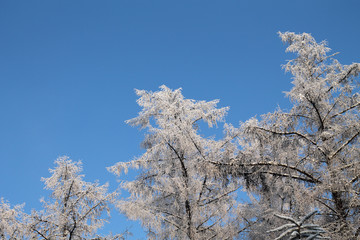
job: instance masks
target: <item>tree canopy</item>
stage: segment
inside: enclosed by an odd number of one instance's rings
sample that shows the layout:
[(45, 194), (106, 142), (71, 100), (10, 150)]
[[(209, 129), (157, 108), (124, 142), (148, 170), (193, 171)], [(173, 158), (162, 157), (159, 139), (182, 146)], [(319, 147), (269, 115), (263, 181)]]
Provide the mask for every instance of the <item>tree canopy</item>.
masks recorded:
[[(360, 128), (359, 62), (343, 66), (335, 57), (337, 53), (331, 54), (326, 42), (317, 42), (310, 34), (278, 33), (283, 42), (287, 44), (286, 51), (296, 55), (284, 65), (284, 69), (291, 74), (293, 87), (286, 95), (292, 104), (288, 110), (279, 109), (241, 123), (236, 127), (224, 121), (229, 108), (217, 108), (218, 101), (198, 101), (184, 98), (181, 89), (173, 90), (163, 85), (157, 92), (136, 90), (141, 111), (135, 118), (125, 121), (130, 125), (139, 127), (146, 133), (142, 143), (145, 152), (134, 160), (116, 163), (107, 169), (120, 178), (131, 169), (135, 169), (138, 174), (134, 180), (122, 181), (119, 187), (129, 192), (129, 197), (123, 198), (116, 192), (109, 193), (106, 185), (85, 182), (81, 173), (81, 162), (74, 162), (64, 156), (55, 161), (56, 167), (51, 170), (51, 177), (43, 179), (45, 188), (53, 192), (48, 199), (42, 201), (45, 209), (26, 214), (21, 205), (12, 206), (2, 198), (0, 204), (0, 235), (2, 239), (115, 239), (126, 238), (123, 234), (100, 237), (96, 231), (103, 226), (112, 204), (130, 219), (140, 221), (150, 239), (188, 239), (192, 240), (221, 239), (358, 239), (360, 235), (360, 150), (359, 142)], [(214, 137), (205, 136), (204, 130), (222, 124), (223, 135)], [(250, 200), (241, 200), (238, 195), (241, 191), (245, 192)]]

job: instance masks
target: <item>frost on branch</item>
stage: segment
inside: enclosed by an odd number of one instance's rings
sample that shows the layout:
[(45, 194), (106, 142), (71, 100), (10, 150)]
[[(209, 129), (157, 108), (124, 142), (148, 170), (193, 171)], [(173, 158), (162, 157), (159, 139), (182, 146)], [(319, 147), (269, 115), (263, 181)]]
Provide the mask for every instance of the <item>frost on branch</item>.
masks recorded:
[(108, 169), (118, 175), (130, 168), (139, 169), (139, 174), (135, 181), (125, 182), (120, 186), (130, 192), (130, 198), (118, 202), (118, 208), (131, 219), (140, 220), (148, 233), (149, 239), (232, 239), (239, 234), (239, 229), (241, 222), (237, 214), (238, 204), (235, 200), (235, 192), (240, 186), (236, 180), (231, 182), (227, 181), (217, 174), (215, 167), (209, 162), (216, 162), (223, 158), (232, 151), (230, 141), (218, 141), (200, 136), (199, 131), (198, 121), (204, 121), (210, 127), (214, 126), (224, 118), (228, 108), (216, 108), (217, 101), (197, 101), (184, 98), (180, 89), (173, 90), (161, 85), (159, 92), (135, 91), (139, 95), (138, 104), (143, 108), (138, 116), (126, 122), (132, 125), (147, 129), (147, 134), (142, 144), (146, 151), (141, 157), (129, 162), (120, 162)]
[(287, 239), (291, 240), (300, 239), (305, 239), (309, 240), (314, 239), (314, 240), (319, 239), (329, 239), (331, 238), (321, 236), (327, 232), (316, 224), (305, 224), (305, 221), (309, 220), (309, 219), (317, 213), (317, 211), (314, 211), (297, 221), (291, 217), (280, 215), (275, 214), (275, 216), (279, 218), (287, 221), (290, 222), (269, 231), (267, 232), (277, 232), (282, 231), (282, 233), (274, 240), (278, 240), (285, 239), (285, 237), (289, 237)]

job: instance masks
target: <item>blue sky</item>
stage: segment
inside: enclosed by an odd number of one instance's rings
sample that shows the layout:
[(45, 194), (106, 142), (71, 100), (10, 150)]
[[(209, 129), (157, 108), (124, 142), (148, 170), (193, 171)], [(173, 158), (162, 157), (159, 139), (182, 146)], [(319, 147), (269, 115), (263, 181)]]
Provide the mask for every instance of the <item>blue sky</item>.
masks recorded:
[[(53, 162), (58, 156), (67, 155), (74, 160), (83, 160), (86, 180), (91, 181), (98, 179), (102, 183), (108, 182), (116, 188), (116, 177), (107, 172), (105, 168), (119, 161), (127, 161), (141, 154), (140, 144), (143, 134), (139, 130), (126, 125), (124, 121), (135, 116), (139, 110), (133, 89), (157, 90), (162, 83), (173, 89), (182, 87), (185, 97), (200, 100), (220, 99), (220, 106), (231, 106), (227, 121), (236, 124), (253, 116), (272, 111), (279, 105), (285, 109), (289, 104), (283, 93), (291, 88), (291, 76), (283, 72), (281, 65), (294, 56), (284, 53), (285, 47), (277, 36), (277, 31), (310, 32), (318, 41), (327, 40), (331, 48), (341, 53), (338, 58), (344, 65), (360, 61), (359, 1), (306, 0), (302, 1), (222, 1), (204, 0), (184, 1), (155, 0), (151, 1), (129, 0), (108, 0), (104, 1), (82, 0), (34, 0), (30, 1), (12, 0), (0, 0), (0, 11), (0, 195), (15, 205), (26, 201), (26, 210), (40, 207), (39, 198), (48, 195), (39, 179), (49, 176), (48, 169), (53, 167)], [(129, 226), (134, 233), (133, 239), (144, 237), (136, 223), (127, 222), (114, 210), (112, 223), (105, 229), (119, 232)]]

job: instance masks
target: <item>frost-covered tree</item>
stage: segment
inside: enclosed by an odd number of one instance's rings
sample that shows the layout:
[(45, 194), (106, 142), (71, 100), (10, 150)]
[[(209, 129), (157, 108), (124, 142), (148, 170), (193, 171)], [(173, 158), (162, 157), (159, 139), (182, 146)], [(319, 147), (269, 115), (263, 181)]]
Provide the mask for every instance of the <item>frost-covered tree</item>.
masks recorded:
[(252, 119), (243, 124), (241, 128), (243, 133), (239, 141), (241, 148), (241, 153), (228, 164), (231, 175), (244, 177), (254, 198), (251, 207), (253, 217), (258, 221), (251, 231), (254, 239), (267, 238), (268, 230), (278, 225), (273, 213), (285, 213), (296, 218), (300, 217), (313, 210), (319, 210), (319, 215), (315, 222), (326, 230), (328, 236), (332, 239), (355, 239), (360, 237), (360, 151), (359, 147), (360, 119), (359, 111), (360, 107), (359, 82), (358, 75), (360, 71), (360, 64), (343, 65), (333, 58), (336, 54), (328, 55), (330, 50), (325, 42), (317, 43), (309, 33), (298, 34), (287, 32), (280, 34), (281, 39), (288, 44), (287, 52), (296, 53), (296, 58), (285, 65), (285, 69), (293, 75), (293, 87), (287, 94), (293, 105), (291, 109), (287, 111), (278, 110), (273, 113), (265, 114), (260, 120)]
[[(119, 210), (133, 220), (139, 220), (148, 232), (149, 239), (260, 239), (305, 238), (310, 239), (323, 238), (351, 240), (360, 238), (360, 107), (359, 80), (360, 64), (341, 65), (334, 57), (325, 42), (317, 43), (311, 34), (280, 33), (281, 39), (288, 44), (287, 51), (296, 54), (295, 59), (288, 61), (284, 68), (293, 75), (293, 87), (287, 94), (293, 104), (289, 110), (279, 110), (264, 115), (259, 119), (253, 118), (236, 128), (225, 124), (224, 138), (203, 137), (203, 127), (213, 127), (223, 120), (229, 108), (217, 108), (218, 101), (197, 101), (184, 98), (180, 89), (172, 90), (164, 86), (158, 92), (136, 91), (139, 96), (138, 103), (142, 109), (138, 116), (126, 122), (131, 125), (146, 129), (146, 136), (142, 143), (145, 151), (140, 157), (128, 162), (118, 162), (108, 170), (119, 176), (133, 168), (138, 174), (134, 180), (122, 182), (120, 186), (131, 194), (128, 198), (116, 201)], [(122, 239), (122, 235), (102, 237), (96, 235), (97, 230), (103, 225), (109, 212), (109, 204), (115, 202), (116, 193), (107, 193), (107, 185), (85, 182), (81, 173), (81, 162), (73, 162), (66, 157), (61, 157), (55, 162), (57, 166), (51, 171), (52, 177), (44, 178), (45, 188), (53, 192), (48, 200), (43, 200), (44, 210), (34, 211), (29, 215), (23, 213), (21, 206), (11, 207), (5, 200), (0, 201), (0, 239)], [(246, 188), (251, 201), (247, 203), (239, 202), (235, 193), (242, 187)]]
[(7, 202), (2, 198), (1, 197), (0, 208), (0, 239), (23, 239), (26, 234), (26, 224), (24, 221), (23, 205), (17, 205), (12, 208), (11, 207), (9, 203)]
[[(91, 183), (83, 181), (83, 175), (80, 174), (82, 170), (82, 166), (81, 162), (74, 162), (67, 157), (60, 157), (55, 161), (56, 167), (49, 171), (53, 174), (48, 178), (42, 178), (45, 184), (45, 188), (52, 191), (49, 201), (42, 199), (44, 209), (40, 211), (34, 211), (27, 217), (28, 239), (72, 239), (76, 240), (83, 239), (91, 239), (89, 238), (100, 239), (96, 234), (97, 230), (102, 227), (106, 220), (106, 214), (109, 214), (110, 204), (116, 195), (115, 193), (108, 194), (107, 189), (107, 185), (100, 185), (97, 183)], [(115, 236), (108, 239), (119, 239), (121, 236)]]
[(224, 157), (229, 150), (229, 141), (219, 141), (201, 136), (198, 122), (203, 121), (211, 127), (222, 121), (228, 108), (216, 108), (218, 101), (196, 101), (184, 98), (180, 88), (174, 91), (162, 85), (159, 92), (152, 92), (137, 90), (136, 92), (140, 97), (137, 102), (143, 108), (137, 117), (127, 121), (129, 124), (147, 129), (147, 134), (142, 144), (146, 151), (143, 155), (129, 162), (120, 162), (108, 169), (118, 175), (119, 175), (131, 168), (139, 169), (135, 180), (123, 182), (120, 186), (130, 192), (130, 197), (118, 203), (119, 209), (131, 219), (140, 220), (144, 228), (148, 230), (149, 239), (232, 239), (239, 235), (241, 223), (237, 214), (238, 204), (235, 200), (235, 191), (240, 188), (237, 181), (225, 181), (214, 172), (214, 166), (208, 163)]
[(2, 199), (0, 203), (0, 239), (11, 239), (15, 240), (24, 239), (39, 240), (43, 239), (48, 240), (65, 240), (96, 239), (107, 240), (124, 239), (125, 234), (111, 235), (103, 237), (97, 235), (97, 231), (106, 221), (110, 212), (110, 205), (114, 200), (118, 193), (107, 193), (107, 185), (100, 185), (96, 183), (85, 182), (81, 174), (82, 166), (81, 162), (74, 162), (67, 157), (60, 157), (55, 161), (56, 167), (49, 170), (53, 174), (48, 178), (42, 178), (45, 184), (45, 189), (53, 191), (48, 200), (41, 199), (44, 209), (39, 211), (33, 210), (31, 214), (27, 214), (23, 212), (23, 205), (18, 205), (11, 207), (9, 203)]

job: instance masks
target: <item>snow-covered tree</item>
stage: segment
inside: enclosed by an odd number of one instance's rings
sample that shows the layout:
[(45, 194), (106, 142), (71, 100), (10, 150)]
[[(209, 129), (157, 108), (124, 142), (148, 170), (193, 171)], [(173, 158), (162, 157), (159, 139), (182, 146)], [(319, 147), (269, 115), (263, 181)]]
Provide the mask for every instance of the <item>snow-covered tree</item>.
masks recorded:
[[(106, 220), (106, 214), (109, 214), (110, 205), (117, 193), (107, 193), (107, 185), (100, 185), (97, 183), (91, 183), (83, 181), (83, 175), (79, 174), (82, 170), (81, 162), (74, 162), (67, 157), (60, 157), (55, 162), (57, 166), (49, 171), (53, 174), (48, 178), (42, 178), (45, 184), (45, 188), (52, 191), (49, 200), (42, 200), (45, 209), (41, 211), (34, 211), (27, 217), (28, 221), (28, 238), (31, 239), (90, 239), (90, 238), (99, 239), (96, 235), (97, 230), (102, 227)], [(110, 239), (119, 239), (121, 236), (115, 236)]]
[(0, 208), (0, 239), (23, 239), (26, 234), (26, 225), (24, 221), (23, 205), (17, 205), (12, 208), (11, 207), (9, 203), (7, 202), (2, 198), (1, 197)]
[[(213, 127), (223, 120), (229, 108), (217, 108), (218, 101), (197, 101), (184, 98), (180, 89), (172, 90), (163, 85), (158, 92), (136, 91), (139, 96), (138, 103), (142, 109), (138, 116), (126, 122), (131, 125), (146, 129), (146, 136), (142, 143), (145, 151), (140, 157), (128, 162), (118, 162), (108, 170), (119, 176), (133, 168), (138, 174), (134, 180), (121, 182), (120, 187), (129, 192), (130, 197), (116, 201), (116, 193), (108, 194), (106, 185), (85, 182), (81, 173), (81, 162), (74, 162), (63, 156), (56, 161), (56, 168), (51, 170), (52, 176), (44, 179), (45, 188), (53, 192), (48, 200), (42, 200), (45, 208), (41, 211), (34, 211), (28, 215), (23, 212), (21, 206), (12, 207), (1, 198), (0, 207), (0, 239), (123, 239), (122, 235), (102, 237), (96, 235), (97, 230), (104, 224), (109, 213), (109, 204), (115, 202), (119, 210), (133, 220), (140, 220), (150, 239), (270, 239), (295, 238), (319, 239), (324, 238), (349, 240), (360, 238), (360, 109), (359, 80), (360, 64), (341, 65), (334, 57), (325, 42), (317, 43), (311, 34), (280, 33), (281, 39), (288, 44), (287, 51), (296, 54), (296, 58), (287, 62), (285, 69), (293, 75), (293, 87), (287, 94), (293, 106), (287, 111), (279, 109), (274, 112), (263, 115), (260, 119), (252, 118), (236, 128), (225, 124), (224, 138), (204, 137), (203, 127)], [(235, 193), (242, 187), (246, 188), (251, 201), (247, 203), (239, 202)]]
[(119, 175), (131, 168), (139, 169), (135, 180), (122, 182), (121, 187), (130, 192), (130, 197), (118, 203), (119, 209), (131, 219), (141, 221), (144, 228), (148, 230), (149, 239), (232, 239), (239, 235), (241, 224), (237, 213), (238, 204), (235, 200), (235, 192), (240, 186), (237, 181), (224, 181), (222, 177), (216, 174), (214, 166), (210, 163), (226, 156), (230, 148), (229, 141), (217, 141), (211, 138), (205, 138), (201, 136), (198, 122), (202, 120), (211, 127), (222, 121), (228, 108), (216, 108), (218, 101), (197, 101), (184, 98), (180, 88), (174, 91), (162, 85), (159, 92), (152, 92), (137, 90), (136, 92), (140, 97), (137, 102), (143, 108), (137, 117), (127, 121), (129, 124), (147, 129), (147, 134), (142, 144), (146, 151), (142, 156), (129, 162), (119, 162), (108, 169), (114, 173)]
[(293, 75), (293, 87), (287, 94), (293, 105), (289, 111), (278, 110), (273, 113), (265, 114), (259, 121), (254, 118), (241, 125), (243, 134), (239, 141), (241, 152), (229, 165), (228, 171), (234, 176), (240, 175), (245, 178), (250, 190), (254, 195), (254, 199), (252, 203), (253, 217), (257, 219), (258, 223), (252, 230), (254, 238), (266, 238), (268, 230), (278, 226), (273, 214), (280, 212), (298, 218), (313, 210), (319, 210), (319, 215), (316, 220), (319, 225), (324, 228), (331, 239), (357, 239), (360, 235), (360, 151), (359, 146), (360, 124), (359, 111), (360, 107), (359, 82), (358, 75), (360, 71), (360, 64), (341, 65), (337, 60), (333, 58), (336, 54), (328, 55), (330, 50), (325, 42), (317, 43), (309, 33), (298, 34), (288, 32), (280, 34), (281, 39), (289, 45), (286, 51), (296, 53), (296, 58), (290, 61), (283, 67)]
[(49, 171), (53, 174), (48, 178), (42, 178), (45, 184), (45, 189), (53, 191), (47, 201), (42, 199), (44, 209), (40, 211), (33, 210), (31, 214), (27, 214), (23, 212), (23, 205), (18, 205), (11, 207), (9, 203), (2, 199), (0, 203), (0, 239), (18, 240), (23, 239), (67, 240), (94, 239), (109, 240), (124, 239), (125, 234), (110, 235), (105, 237), (98, 236), (97, 231), (107, 220), (110, 209), (110, 205), (114, 200), (118, 193), (107, 193), (107, 185), (100, 185), (96, 183), (85, 182), (81, 174), (82, 168), (81, 162), (74, 162), (67, 157), (60, 157), (55, 161), (56, 167)]

